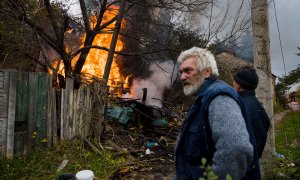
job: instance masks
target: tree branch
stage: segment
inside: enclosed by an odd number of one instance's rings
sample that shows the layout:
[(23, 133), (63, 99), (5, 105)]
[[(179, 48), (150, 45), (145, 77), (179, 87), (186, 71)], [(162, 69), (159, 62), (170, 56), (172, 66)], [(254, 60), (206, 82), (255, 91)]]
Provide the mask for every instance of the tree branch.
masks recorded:
[[(166, 49), (161, 49), (157, 50), (149, 51), (137, 53), (129, 52), (115, 51), (115, 54), (125, 56), (140, 56), (148, 54), (152, 54), (166, 51), (171, 51), (178, 52), (176, 51), (171, 49), (165, 48)], [(91, 48), (103, 50), (109, 52), (110, 50), (110, 49), (105, 47), (94, 45), (90, 45), (92, 46), (86, 46), (76, 51), (71, 55), (71, 59), (72, 59), (77, 55), (83, 51), (87, 49), (93, 49)]]
[(86, 7), (85, 2), (84, 0), (79, 0), (81, 10), (83, 18), (84, 25), (85, 29), (86, 32), (90, 31), (89, 18), (88, 19), (87, 11)]

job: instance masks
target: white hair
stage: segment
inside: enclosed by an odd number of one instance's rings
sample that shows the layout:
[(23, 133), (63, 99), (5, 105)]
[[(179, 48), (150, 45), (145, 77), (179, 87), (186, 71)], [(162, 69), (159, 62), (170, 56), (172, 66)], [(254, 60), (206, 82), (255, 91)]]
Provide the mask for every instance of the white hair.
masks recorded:
[(191, 47), (193, 48), (184, 51), (180, 54), (177, 60), (177, 63), (180, 64), (184, 61), (191, 57), (194, 57), (196, 60), (199, 72), (200, 72), (208, 68), (210, 68), (214, 76), (218, 76), (219, 75), (217, 65), (214, 56), (211, 52), (206, 49), (204, 49), (196, 47)]

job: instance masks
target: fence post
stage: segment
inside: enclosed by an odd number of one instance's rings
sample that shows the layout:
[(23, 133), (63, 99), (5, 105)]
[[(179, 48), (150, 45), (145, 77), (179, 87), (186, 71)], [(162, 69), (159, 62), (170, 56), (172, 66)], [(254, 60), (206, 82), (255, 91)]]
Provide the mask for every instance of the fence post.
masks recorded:
[(74, 135), (72, 135), (74, 125), (73, 122), (72, 118), (73, 112), (72, 104), (73, 98), (73, 79), (66, 78), (66, 89), (62, 89), (61, 100), (61, 139), (64, 140), (68, 139), (72, 139)]
[(14, 137), (15, 119), (16, 101), (16, 72), (10, 72), (9, 75), (10, 75), (9, 86), (9, 92), (8, 113), (7, 132), (7, 145), (6, 156), (11, 159), (13, 158), (14, 146)]

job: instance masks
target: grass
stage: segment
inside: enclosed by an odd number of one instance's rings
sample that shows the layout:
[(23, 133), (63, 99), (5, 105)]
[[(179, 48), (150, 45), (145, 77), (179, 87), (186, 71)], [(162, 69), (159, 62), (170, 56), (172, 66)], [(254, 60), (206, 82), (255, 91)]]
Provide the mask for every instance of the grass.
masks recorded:
[(300, 111), (296, 112), (291, 112), (287, 114), (281, 122), (275, 125), (275, 134), (276, 148), (277, 156), (283, 155), (285, 157), (276, 157), (276, 168), (273, 169), (274, 176), (278, 179), (296, 179), (300, 178)]
[[(120, 158), (116, 159), (112, 158), (112, 156), (109, 152), (104, 153), (104, 157), (98, 155), (89, 149), (85, 149), (85, 150), (81, 148), (80, 142), (73, 143), (63, 142), (52, 148), (47, 149), (43, 148), (37, 149), (33, 151), (29, 152), (25, 155), (16, 157), (12, 160), (10, 160), (3, 158), (0, 159), (0, 179), (4, 180), (7, 179), (41, 179), (50, 180), (56, 179), (57, 176), (64, 174), (74, 174), (81, 170), (88, 169), (93, 171), (95, 175), (95, 179), (106, 179), (113, 171), (112, 167), (124, 163), (124, 159)], [(69, 160), (69, 161), (64, 169), (57, 171), (58, 167), (64, 159)]]
[(282, 106), (278, 101), (277, 103), (274, 99), (273, 104), (273, 109), (274, 113), (278, 113), (284, 110)]

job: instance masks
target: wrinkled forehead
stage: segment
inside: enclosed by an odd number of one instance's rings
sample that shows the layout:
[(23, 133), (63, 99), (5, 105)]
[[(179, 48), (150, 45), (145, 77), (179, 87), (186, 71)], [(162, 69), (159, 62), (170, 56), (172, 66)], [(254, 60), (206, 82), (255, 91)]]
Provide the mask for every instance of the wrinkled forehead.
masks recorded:
[(189, 67), (190, 68), (196, 68), (197, 66), (197, 62), (195, 58), (196, 57), (190, 57), (188, 58), (187, 58), (183, 61), (180, 63), (179, 69), (182, 70)]

